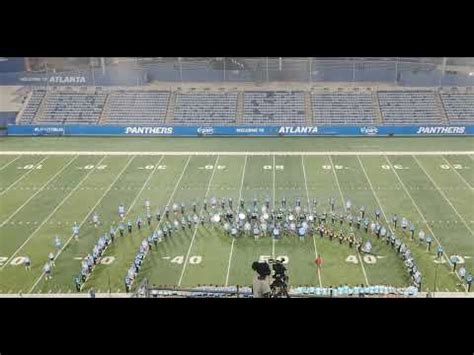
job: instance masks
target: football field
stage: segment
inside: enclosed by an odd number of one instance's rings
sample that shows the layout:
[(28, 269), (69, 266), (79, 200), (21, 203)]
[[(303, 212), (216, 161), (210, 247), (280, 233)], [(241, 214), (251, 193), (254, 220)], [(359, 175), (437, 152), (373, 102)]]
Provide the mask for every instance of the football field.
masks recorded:
[[(82, 259), (91, 252), (99, 237), (119, 222), (117, 208), (122, 202), (126, 208), (126, 220), (135, 221), (139, 215), (145, 223), (140, 231), (134, 226), (133, 233), (116, 237), (82, 288), (83, 293), (92, 288), (99, 292), (125, 292), (124, 279), (142, 241), (161, 225), (154, 217), (149, 227), (146, 222), (145, 200), (150, 199), (152, 213), (174, 203), (184, 203), (189, 211), (196, 201), (198, 214), (202, 213), (203, 201), (214, 197), (218, 200), (233, 198), (235, 208), (241, 198), (249, 207), (255, 198), (260, 206), (268, 197), (273, 208), (278, 209), (284, 197), (291, 208), (299, 198), (303, 208), (313, 209), (313, 200), (318, 200), (317, 210), (330, 212), (329, 199), (335, 197), (338, 216), (347, 200), (351, 200), (355, 216), (363, 205), (370, 219), (375, 219), (374, 211), (379, 207), (383, 224), (388, 226), (394, 214), (405, 217), (416, 226), (415, 240), (410, 240), (409, 235), (390, 225), (390, 229), (408, 245), (423, 275), (422, 289), (454, 292), (465, 290), (449, 259), (455, 254), (468, 272), (474, 273), (474, 139), (469, 137), (451, 138), (319, 138), (173, 138), (0, 138), (0, 293), (75, 293), (74, 277), (80, 274)], [(151, 285), (193, 287), (200, 285), (250, 285), (253, 277), (252, 261), (281, 256), (287, 260), (290, 286), (389, 285), (404, 287), (412, 284), (402, 259), (392, 247), (361, 230), (355, 230), (363, 239), (373, 242), (373, 255), (362, 255), (347, 244), (316, 235), (301, 239), (288, 236), (276, 241), (269, 237), (256, 240), (252, 237), (230, 238), (219, 226), (208, 224), (177, 231), (149, 251), (134, 286), (146, 278)], [(42, 270), (50, 252), (55, 252), (54, 238), (58, 234), (62, 242), (50, 280), (45, 279)], [(434, 239), (430, 249), (416, 237), (421, 229)], [(80, 224), (79, 240), (72, 239), (72, 224)], [(89, 222), (96, 211), (102, 224), (97, 228)], [(324, 259), (320, 272), (313, 262), (318, 254)], [(25, 256), (31, 259), (31, 271), (23, 266)], [(438, 245), (444, 248), (443, 257), (436, 258)]]

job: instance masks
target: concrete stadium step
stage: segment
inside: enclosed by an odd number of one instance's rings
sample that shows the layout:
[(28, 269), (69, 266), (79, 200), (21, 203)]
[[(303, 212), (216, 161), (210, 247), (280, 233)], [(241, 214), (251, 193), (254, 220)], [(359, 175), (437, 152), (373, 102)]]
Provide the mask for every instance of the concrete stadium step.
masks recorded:
[(443, 101), (441, 98), (439, 89), (438, 91), (437, 89), (435, 93), (435, 97), (436, 103), (438, 108), (443, 122), (445, 123), (449, 123)]
[(170, 96), (165, 117), (165, 123), (172, 123), (172, 122), (174, 119), (175, 106), (176, 104), (177, 93), (176, 91), (172, 91)]
[(380, 104), (377, 91), (373, 91), (372, 93), (372, 97), (374, 109), (377, 119), (377, 123), (382, 124), (384, 123), (383, 118), (381, 111)]
[(307, 125), (312, 125), (313, 121), (313, 114), (312, 97), (312, 93), (308, 91), (307, 90), (304, 94), (304, 101), (305, 117), (305, 121)]
[(244, 91), (240, 89), (237, 99), (236, 119), (236, 124), (242, 124), (243, 122), (244, 102)]

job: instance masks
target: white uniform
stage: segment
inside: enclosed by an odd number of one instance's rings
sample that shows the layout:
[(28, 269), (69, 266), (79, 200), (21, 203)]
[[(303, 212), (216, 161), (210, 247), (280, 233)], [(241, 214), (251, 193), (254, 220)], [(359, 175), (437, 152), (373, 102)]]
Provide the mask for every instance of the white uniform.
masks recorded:
[(423, 230), (422, 229), (419, 233), (419, 237), (420, 241), (424, 241), (425, 234)]
[(77, 226), (76, 224), (72, 227), (73, 233), (73, 235), (75, 239), (77, 239), (79, 234), (79, 226)]
[(408, 222), (406, 218), (404, 217), (403, 216), (401, 223), (402, 228), (405, 229), (407, 228), (408, 224)]
[(48, 257), (52, 266), (53, 266), (55, 265), (54, 260), (54, 255), (51, 251), (48, 255)]
[(48, 279), (52, 277), (50, 275), (51, 267), (48, 261), (44, 266), (43, 269), (44, 274), (45, 272), (45, 278)]
[(348, 200), (346, 202), (346, 210), (350, 210), (351, 208), (351, 202), (352, 201)]
[(120, 217), (123, 218), (125, 214), (125, 207), (122, 205), (121, 204), (118, 208), (118, 212)]

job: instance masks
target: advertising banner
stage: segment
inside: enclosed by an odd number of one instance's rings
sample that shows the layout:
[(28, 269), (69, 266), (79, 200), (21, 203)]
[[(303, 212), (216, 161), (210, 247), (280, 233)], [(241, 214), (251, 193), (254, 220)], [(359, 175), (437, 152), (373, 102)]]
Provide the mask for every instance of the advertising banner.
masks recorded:
[(119, 126), (115, 125), (8, 125), (8, 136), (43, 136), (54, 135), (77, 136), (196, 136), (278, 136), (282, 137), (289, 136), (447, 136), (474, 135), (474, 125), (436, 125), (380, 126), (188, 126), (166, 125), (158, 126), (124, 125)]

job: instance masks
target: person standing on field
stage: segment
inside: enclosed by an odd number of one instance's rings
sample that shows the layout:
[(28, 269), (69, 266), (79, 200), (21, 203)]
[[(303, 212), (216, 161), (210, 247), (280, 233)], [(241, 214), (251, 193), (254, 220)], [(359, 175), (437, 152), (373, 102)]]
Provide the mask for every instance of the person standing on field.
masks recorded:
[(323, 261), (322, 260), (321, 256), (318, 254), (316, 259), (315, 260), (316, 266), (317, 264), (317, 269), (320, 270), (321, 270), (321, 266)]

